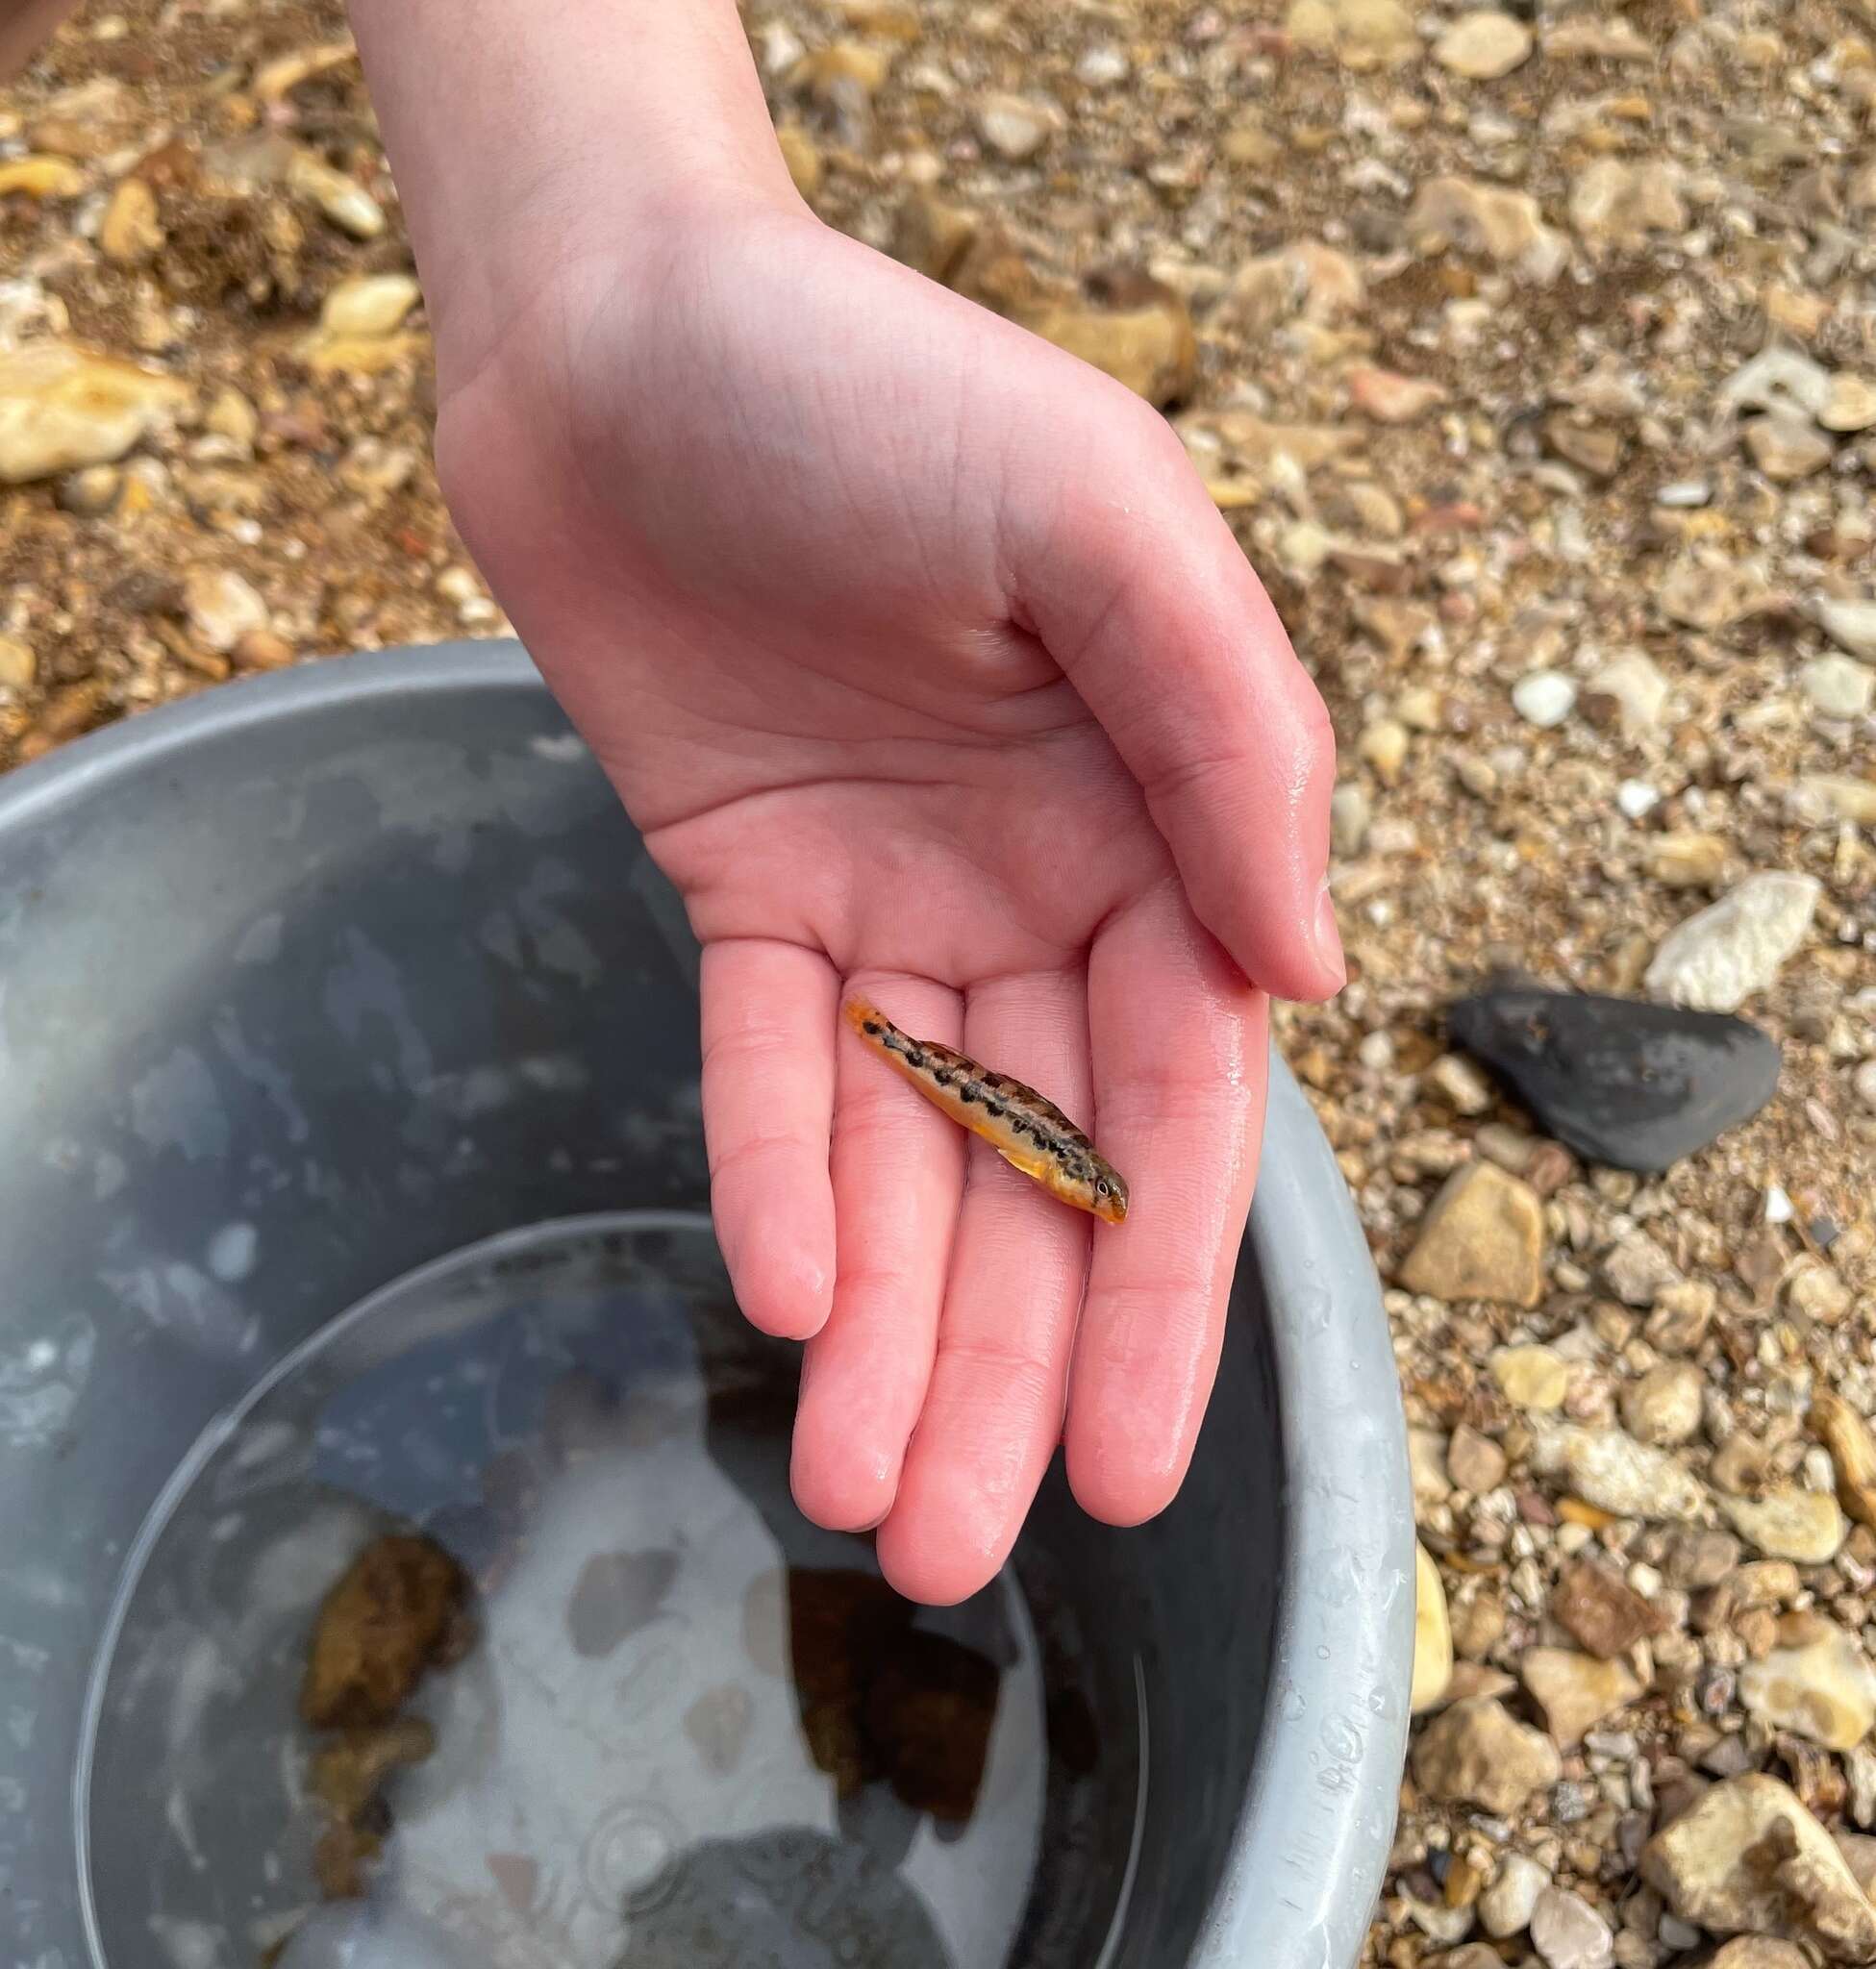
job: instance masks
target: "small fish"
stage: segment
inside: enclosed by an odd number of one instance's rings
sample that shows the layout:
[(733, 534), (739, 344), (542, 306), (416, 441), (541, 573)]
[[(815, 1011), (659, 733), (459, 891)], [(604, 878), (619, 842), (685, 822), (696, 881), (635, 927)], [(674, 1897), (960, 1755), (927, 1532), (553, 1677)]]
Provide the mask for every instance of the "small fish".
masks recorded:
[(865, 999), (848, 999), (844, 1015), (861, 1037), (954, 1121), (987, 1140), (1008, 1163), (1042, 1185), (1059, 1200), (1116, 1225), (1128, 1214), (1128, 1191), (1122, 1179), (1060, 1109), (1026, 1084), (993, 1072), (945, 1046), (912, 1039)]

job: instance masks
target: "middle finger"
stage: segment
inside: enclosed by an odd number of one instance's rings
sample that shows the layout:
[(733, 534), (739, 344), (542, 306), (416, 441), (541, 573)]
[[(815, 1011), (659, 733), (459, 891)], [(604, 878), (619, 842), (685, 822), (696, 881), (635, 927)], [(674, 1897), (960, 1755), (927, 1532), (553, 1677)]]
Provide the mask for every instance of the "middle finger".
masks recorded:
[[(1068, 1366), (1087, 1268), (1091, 1218), (1065, 1207), (1003, 1161), (987, 1142), (972, 1138), (933, 1371), (891, 1513), (879, 1531), (878, 1556), (888, 1580), (907, 1596), (937, 1605), (960, 1601), (988, 1583), (1006, 1559), (1060, 1438)], [(1023, 974), (972, 987), (966, 998), (963, 1051), (986, 1067), (1031, 1084), (1080, 1122), (1090, 1114), (1086, 983), (1078, 971)]]

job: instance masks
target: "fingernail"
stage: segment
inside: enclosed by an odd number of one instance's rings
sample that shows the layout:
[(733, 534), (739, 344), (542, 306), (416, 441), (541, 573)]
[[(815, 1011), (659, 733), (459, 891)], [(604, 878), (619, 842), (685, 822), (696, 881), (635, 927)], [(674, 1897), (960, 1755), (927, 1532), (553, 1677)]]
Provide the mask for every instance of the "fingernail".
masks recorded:
[(1319, 892), (1314, 928), (1314, 938), (1318, 955), (1323, 964), (1334, 976), (1334, 989), (1340, 990), (1347, 984), (1347, 967), (1329, 883), (1325, 876)]

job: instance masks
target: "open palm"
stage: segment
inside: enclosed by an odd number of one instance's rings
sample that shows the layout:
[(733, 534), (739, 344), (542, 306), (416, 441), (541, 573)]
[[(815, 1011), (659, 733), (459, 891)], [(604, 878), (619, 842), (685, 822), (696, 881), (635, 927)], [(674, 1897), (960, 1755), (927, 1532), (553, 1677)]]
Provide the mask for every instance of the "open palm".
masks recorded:
[[(614, 261), (588, 253), (491, 334), (456, 336), (441, 318), (438, 460), (458, 520), (547, 677), (607, 768), (704, 942), (704, 1101), (717, 1230), (742, 1307), (763, 1329), (809, 1340), (793, 1464), (798, 1502), (822, 1524), (878, 1532), (887, 1575), (910, 1596), (948, 1602), (985, 1584), (1008, 1553), (1058, 1441), (1084, 1508), (1115, 1523), (1152, 1515), (1178, 1488), (1209, 1391), (1256, 1161), (1265, 1069), (1264, 989), (1313, 997), (1336, 987), (1339, 959), (1321, 892), (1330, 756), (1322, 711), (1260, 588), (1164, 424), (1115, 384), (797, 212), (763, 206)], [(898, 1024), (1038, 1086), (1086, 1128), (1131, 1185), (1131, 1215), (1113, 1229), (1061, 1207), (940, 1116), (845, 1033), (836, 1013), (843, 987), (864, 991)]]

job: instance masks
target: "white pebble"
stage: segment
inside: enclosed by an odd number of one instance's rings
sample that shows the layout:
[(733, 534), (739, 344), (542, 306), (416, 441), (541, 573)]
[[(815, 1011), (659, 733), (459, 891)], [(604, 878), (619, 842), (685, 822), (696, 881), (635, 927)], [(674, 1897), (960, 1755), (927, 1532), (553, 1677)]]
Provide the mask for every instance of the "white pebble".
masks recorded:
[(1572, 679), (1553, 670), (1539, 669), (1520, 678), (1512, 690), (1513, 706), (1524, 720), (1539, 729), (1551, 729), (1561, 724), (1569, 714), (1576, 701), (1577, 687)]
[(1077, 62), (1076, 75), (1085, 85), (1097, 87), (1112, 86), (1125, 80), (1130, 71), (1130, 62), (1124, 51), (1112, 43), (1089, 48)]
[(1664, 484), (1657, 489), (1655, 496), (1657, 504), (1666, 508), (1690, 509), (1706, 506), (1711, 498), (1711, 486), (1704, 481), (1685, 480)]
[(1876, 1111), (1876, 1059), (1869, 1059), (1859, 1065), (1853, 1080), (1853, 1086), (1859, 1100), (1871, 1110)]
[(1764, 1200), (1764, 1216), (1767, 1223), (1773, 1225), (1782, 1225), (1790, 1222), (1794, 1213), (1793, 1206), (1788, 1193), (1781, 1184), (1773, 1184), (1766, 1188)]
[(1657, 789), (1644, 781), (1630, 779), (1622, 782), (1617, 787), (1616, 798), (1619, 810), (1631, 820), (1639, 820), (1660, 805), (1661, 795)]

